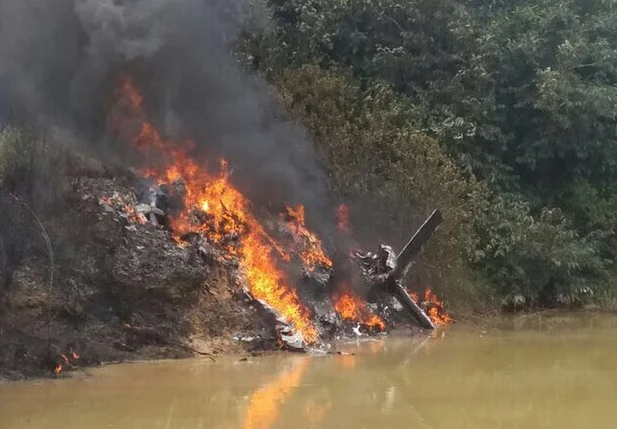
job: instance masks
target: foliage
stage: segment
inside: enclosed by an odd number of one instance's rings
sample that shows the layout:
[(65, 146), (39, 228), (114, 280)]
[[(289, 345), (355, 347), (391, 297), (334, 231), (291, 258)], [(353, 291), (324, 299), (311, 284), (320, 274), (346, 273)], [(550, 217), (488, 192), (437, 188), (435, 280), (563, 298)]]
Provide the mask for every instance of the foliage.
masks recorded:
[[(496, 296), (505, 297), (520, 293), (529, 302), (550, 307), (585, 290), (605, 288), (617, 254), (613, 232), (617, 227), (617, 61), (617, 0), (494, 0), (490, 2), (474, 0), (287, 0), (267, 0), (274, 25), (267, 32), (247, 38), (244, 51), (254, 66), (293, 95), (291, 107), (311, 128), (341, 190), (358, 188), (366, 193), (393, 189), (410, 202), (407, 206), (428, 207), (434, 205), (465, 214), (448, 235), (467, 244), (453, 246), (480, 278), (489, 282)], [(434, 196), (449, 187), (444, 184), (430, 190), (449, 171), (456, 171), (455, 189), (490, 189), (472, 195), (476, 205), (472, 208), (468, 199), (455, 197), (440, 201)], [(399, 200), (397, 208), (407, 205)]]
[(615, 145), (615, 67), (617, 23), (614, 1), (588, 2), (552, 0), (547, 2), (494, 2), (485, 7), (482, 2), (373, 0), (351, 1), (316, 0), (284, 2), (271, 0), (278, 26), (273, 34), (265, 38), (257, 55), (267, 62), (270, 72), (307, 63), (319, 64), (323, 67), (348, 67), (359, 81), (365, 84), (384, 80), (409, 99), (412, 117), (420, 127), (434, 134), (469, 171), (507, 191), (521, 191), (538, 195), (546, 205), (560, 204), (558, 192), (576, 178), (583, 178), (599, 188), (614, 179)]
[(439, 207), (448, 221), (426, 250), (422, 266), (426, 281), (438, 288), (446, 284), (453, 295), (457, 289), (464, 288), (468, 276), (461, 255), (470, 244), (474, 214), (478, 212), (485, 193), (483, 187), (471, 180), (464, 178), (460, 170), (444, 152), (436, 141), (419, 132), (409, 123), (405, 105), (387, 85), (375, 85), (363, 91), (353, 79), (343, 75), (324, 71), (314, 66), (306, 66), (299, 69), (284, 72), (277, 84), (287, 110), (310, 130), (338, 193), (344, 201), (358, 202), (352, 222), (357, 237), (368, 236), (373, 243), (375, 230), (380, 231), (383, 239), (396, 246), (402, 246), (407, 238), (401, 234), (401, 227), (410, 232), (419, 225), (434, 208)]
[(605, 285), (597, 279), (608, 280), (605, 262), (600, 248), (601, 236), (595, 235), (581, 237), (570, 225), (559, 209), (544, 209), (537, 218), (531, 215), (529, 204), (511, 195), (503, 195), (496, 198), (490, 208), (480, 219), (478, 231), (480, 242), (469, 258), (476, 267), (488, 275), (499, 296), (510, 298), (520, 295), (530, 304), (545, 306), (552, 306), (556, 304), (572, 304), (601, 291), (597, 287)]

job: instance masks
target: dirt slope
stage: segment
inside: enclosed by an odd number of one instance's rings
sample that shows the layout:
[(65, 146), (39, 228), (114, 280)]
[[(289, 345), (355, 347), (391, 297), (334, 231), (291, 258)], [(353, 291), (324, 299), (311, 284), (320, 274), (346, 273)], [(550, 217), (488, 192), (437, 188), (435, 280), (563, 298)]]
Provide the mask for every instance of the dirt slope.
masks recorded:
[[(50, 289), (50, 259), (43, 251), (34, 252), (3, 273), (5, 286), (0, 292), (0, 377), (12, 379), (33, 376), (51, 375), (60, 368), (65, 373), (73, 367), (133, 359), (178, 357), (269, 348), (274, 346), (274, 334), (263, 316), (243, 297), (237, 284), (237, 267), (230, 263), (203, 258), (195, 245), (179, 248), (164, 228), (150, 224), (136, 224), (111, 205), (101, 203), (102, 198), (135, 201), (134, 177), (127, 172), (119, 175), (102, 170), (74, 177), (67, 181), (64, 206), (54, 216), (44, 219), (44, 226), (51, 238), (54, 251), (53, 282)], [(10, 251), (3, 245), (4, 259)]]

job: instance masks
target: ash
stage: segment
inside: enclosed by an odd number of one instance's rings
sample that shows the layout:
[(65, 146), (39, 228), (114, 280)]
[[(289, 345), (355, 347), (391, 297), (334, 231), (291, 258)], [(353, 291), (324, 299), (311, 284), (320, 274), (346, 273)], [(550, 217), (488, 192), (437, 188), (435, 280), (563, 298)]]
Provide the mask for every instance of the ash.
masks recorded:
[[(237, 253), (242, 238), (233, 230), (213, 242), (205, 232), (212, 219), (198, 210), (191, 214), (195, 230), (177, 237), (171, 227), (170, 217), (180, 209), (183, 187), (181, 182), (159, 186), (127, 170), (120, 172), (103, 169), (69, 178), (64, 190), (67, 203), (64, 209), (45, 222), (57, 253), (51, 295), (47, 290), (49, 262), (45, 255), (35, 254), (21, 261), (10, 278), (7, 295), (0, 304), (0, 376), (14, 378), (67, 373), (71, 368), (132, 359), (182, 357), (201, 355), (211, 357), (229, 351), (255, 353), (280, 348), (296, 351), (313, 349), (328, 350), (328, 341), (346, 337), (382, 335), (382, 331), (342, 318), (334, 309), (333, 292), (336, 288), (336, 268), (322, 264), (305, 265), (294, 259), (283, 268), (296, 282), (296, 292), (309, 311), (322, 340), (317, 344), (310, 344), (272, 308), (253, 297), (246, 286)], [(379, 315), (390, 329), (410, 323), (402, 315), (401, 306), (390, 296), (385, 295), (367, 306), (368, 311)], [(265, 221), (275, 239), (300, 253), (312, 242), (294, 235), (287, 220), (273, 218)], [(374, 283), (375, 267), (384, 262), (376, 255), (361, 256), (357, 269), (364, 270), (366, 284)], [(46, 324), (46, 308), (51, 314), (51, 323)]]

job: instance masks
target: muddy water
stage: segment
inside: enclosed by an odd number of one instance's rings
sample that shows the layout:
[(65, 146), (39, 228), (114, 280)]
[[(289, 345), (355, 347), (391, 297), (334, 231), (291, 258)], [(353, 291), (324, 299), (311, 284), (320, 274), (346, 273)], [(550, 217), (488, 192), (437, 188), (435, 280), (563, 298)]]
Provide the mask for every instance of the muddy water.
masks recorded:
[(617, 317), (554, 318), (540, 322), (536, 316), (488, 329), (453, 326), (431, 338), (403, 338), (345, 344), (338, 347), (358, 354), (351, 356), (273, 356), (241, 361), (237, 359), (219, 360), (216, 364), (205, 360), (149, 363), (109, 366), (62, 380), (50, 380), (0, 385), (0, 429), (40, 428), (44, 429), (101, 428), (143, 429), (284, 428), (432, 428), (436, 429), (555, 428), (616, 427), (617, 417)]

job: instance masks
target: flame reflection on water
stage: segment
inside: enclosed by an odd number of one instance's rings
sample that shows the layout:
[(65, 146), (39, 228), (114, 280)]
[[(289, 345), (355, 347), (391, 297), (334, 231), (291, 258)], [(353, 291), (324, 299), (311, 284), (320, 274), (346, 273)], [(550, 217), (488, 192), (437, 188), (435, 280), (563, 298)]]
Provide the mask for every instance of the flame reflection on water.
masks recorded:
[(487, 429), (549, 428), (576, 429), (587, 427), (613, 428), (616, 415), (614, 404), (617, 399), (617, 366), (614, 357), (617, 352), (617, 321), (614, 316), (601, 315), (587, 321), (578, 318), (570, 327), (541, 330), (536, 327), (491, 329), (466, 327), (461, 324), (447, 328), (445, 337), (390, 337), (382, 342), (372, 340), (337, 344), (337, 350), (356, 354), (354, 367), (342, 371), (339, 362), (346, 355), (306, 356), (275, 355), (239, 362), (235, 359), (220, 358), (217, 363), (198, 360), (115, 365), (88, 371), (87, 375), (72, 374), (68, 379), (0, 384), (0, 429), (107, 429), (178, 429), (285, 428), (298, 429), (356, 427), (384, 428)]
[(273, 381), (260, 388), (251, 395), (244, 419), (243, 429), (269, 429), (277, 419), (281, 405), (290, 397), (298, 386), (304, 374), (307, 370), (311, 361), (308, 357), (297, 362), (292, 369), (284, 371)]

